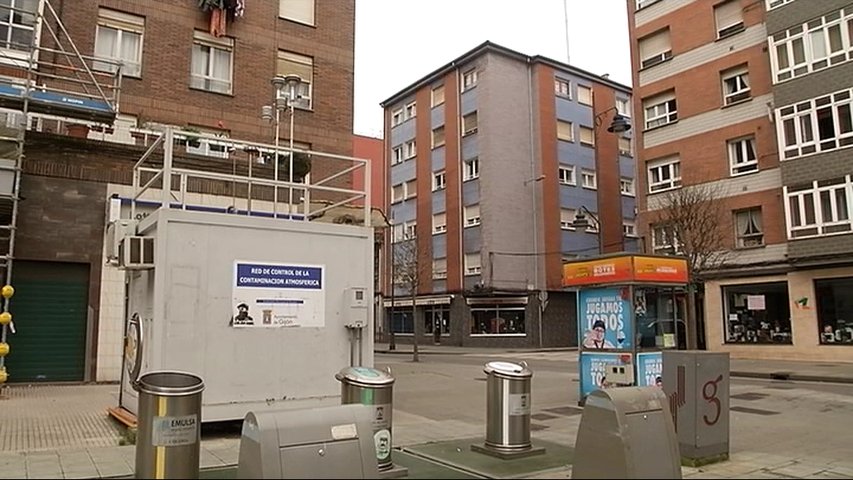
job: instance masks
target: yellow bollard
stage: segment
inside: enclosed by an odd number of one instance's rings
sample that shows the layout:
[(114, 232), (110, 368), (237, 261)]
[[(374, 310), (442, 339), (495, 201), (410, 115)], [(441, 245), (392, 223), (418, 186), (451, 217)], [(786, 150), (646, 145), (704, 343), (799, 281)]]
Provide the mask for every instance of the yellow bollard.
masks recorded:
[(10, 352), (10, 348), (9, 344), (4, 342), (0, 342), (0, 357), (5, 357)]
[(7, 325), (12, 322), (12, 317), (11, 313), (7, 312), (4, 312), (0, 313), (0, 325)]
[(14, 288), (10, 285), (6, 285), (1, 288), (0, 289), (0, 295), (2, 295), (2, 297), (7, 299), (12, 297), (14, 294)]
[(8, 379), (8, 374), (5, 368), (6, 367), (0, 367), (0, 384), (1, 384), (5, 383)]

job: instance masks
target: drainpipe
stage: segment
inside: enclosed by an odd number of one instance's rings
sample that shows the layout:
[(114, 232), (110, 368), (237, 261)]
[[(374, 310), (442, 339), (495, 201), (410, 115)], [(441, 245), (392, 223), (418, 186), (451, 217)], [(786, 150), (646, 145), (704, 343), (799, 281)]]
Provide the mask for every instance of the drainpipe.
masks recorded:
[[(534, 113), (533, 77), (532, 70), (533, 66), (529, 56), (527, 58), (528, 117), (529, 137), (530, 179), (538, 178), (536, 165), (534, 131)], [(534, 275), (533, 290), (537, 292), (537, 299), (541, 299), (539, 272), (539, 265), (540, 261), (539, 250), (538, 219), (539, 216), (537, 196), (537, 184), (542, 183), (533, 181), (531, 186), (533, 209), (533, 249), (534, 253), (533, 258)], [(542, 326), (543, 316), (543, 309), (541, 305), (537, 305), (538, 319), (538, 342), (540, 349), (543, 345), (543, 330)]]

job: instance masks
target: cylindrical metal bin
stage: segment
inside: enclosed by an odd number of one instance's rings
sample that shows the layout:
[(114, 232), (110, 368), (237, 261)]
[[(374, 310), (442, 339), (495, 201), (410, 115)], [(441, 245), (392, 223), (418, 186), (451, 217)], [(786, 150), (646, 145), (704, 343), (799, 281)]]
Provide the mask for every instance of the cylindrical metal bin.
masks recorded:
[(147, 373), (138, 380), (136, 387), (139, 393), (138, 408), (138, 426), (135, 464), (136, 478), (158, 479), (179, 478), (183, 479), (199, 477), (200, 433), (203, 381), (200, 377), (188, 373), (163, 371)]
[(337, 380), (341, 382), (341, 390), (342, 404), (360, 404), (372, 406), (374, 410), (373, 419), (373, 429), (379, 471), (390, 470), (393, 466), (391, 455), (392, 436), (393, 384), (395, 380), (391, 374), (381, 370), (365, 367), (346, 367), (335, 376)]
[(502, 361), (488, 362), (484, 367), (484, 371), (487, 375), (487, 385), (486, 432), (485, 445), (489, 448), (505, 451), (514, 451), (526, 449), (531, 447), (530, 433), (531, 387), (532, 372), (527, 366), (526, 362), (517, 363)]

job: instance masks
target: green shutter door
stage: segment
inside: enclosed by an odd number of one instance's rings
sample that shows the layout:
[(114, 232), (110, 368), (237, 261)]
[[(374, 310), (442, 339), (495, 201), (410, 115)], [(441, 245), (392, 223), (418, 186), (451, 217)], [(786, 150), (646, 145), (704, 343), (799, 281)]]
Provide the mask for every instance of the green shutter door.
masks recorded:
[(12, 286), (16, 289), (10, 305), (16, 332), (7, 337), (11, 352), (6, 359), (9, 382), (55, 382), (84, 380), (88, 285), (88, 264), (14, 261)]

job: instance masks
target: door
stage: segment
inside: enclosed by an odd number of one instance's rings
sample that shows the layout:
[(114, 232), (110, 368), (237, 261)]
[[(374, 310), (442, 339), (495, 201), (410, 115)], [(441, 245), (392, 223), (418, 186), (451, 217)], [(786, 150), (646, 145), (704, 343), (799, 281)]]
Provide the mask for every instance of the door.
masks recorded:
[(17, 333), (8, 335), (7, 341), (10, 346), (10, 353), (6, 359), (10, 382), (45, 382), (84, 381), (85, 367), (89, 265), (84, 264), (48, 262), (14, 261), (12, 286), (16, 289), (9, 306)]

